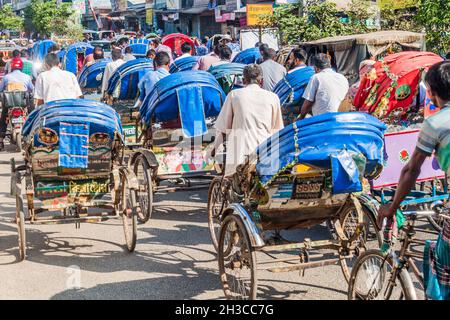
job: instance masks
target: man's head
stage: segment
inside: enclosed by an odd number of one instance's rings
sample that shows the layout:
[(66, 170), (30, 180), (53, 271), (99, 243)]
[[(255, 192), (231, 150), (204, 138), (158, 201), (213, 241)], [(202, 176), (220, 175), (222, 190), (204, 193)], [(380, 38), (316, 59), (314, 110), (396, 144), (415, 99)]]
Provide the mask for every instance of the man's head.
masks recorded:
[(263, 73), (262, 69), (259, 65), (255, 64), (250, 64), (245, 67), (243, 71), (243, 81), (244, 85), (256, 84), (260, 86), (264, 85), (263, 84)]
[(311, 63), (317, 73), (325, 69), (330, 68), (331, 68), (331, 62), (330, 58), (327, 54), (321, 53), (314, 55), (311, 60)]
[(146, 54), (146, 58), (150, 59), (154, 59), (156, 54), (156, 51), (153, 49), (149, 49)]
[(124, 38), (120, 39), (118, 42), (118, 46), (122, 47), (120, 48), (125, 48), (128, 44), (128, 40)]
[(277, 54), (276, 50), (272, 48), (269, 48), (269, 54), (272, 60), (276, 60)]
[(221, 60), (230, 61), (231, 59), (232, 54), (232, 50), (226, 45), (220, 45), (219, 47), (218, 45), (219, 51), (219, 57)]
[(270, 49), (268, 45), (267, 44), (263, 44), (259, 47), (260, 53), (264, 61), (266, 61), (272, 59), (271, 55), (270, 54)]
[(256, 48), (258, 48), (262, 45), (264, 44), (261, 42), (256, 42), (255, 47)]
[(209, 40), (209, 38), (208, 37), (204, 37), (202, 40), (202, 44), (204, 45), (208, 45), (207, 44)]
[(22, 71), (23, 67), (23, 61), (19, 58), (21, 57), (15, 57), (17, 58), (13, 58), (11, 62), (11, 71), (17, 70)]
[(190, 53), (192, 49), (191, 45), (189, 43), (185, 42), (181, 45), (181, 52), (184, 54)]
[(53, 53), (57, 52), (61, 49), (59, 45), (57, 44), (53, 44), (55, 45), (50, 46), (47, 52), (48, 53)]
[(129, 46), (127, 46), (124, 51), (125, 51), (125, 54), (132, 54), (132, 48)]
[(155, 48), (159, 46), (161, 43), (160, 39), (159, 38), (155, 38), (154, 40), (153, 38), (153, 44)]
[(224, 46), (225, 45), (232, 42), (232, 37), (228, 34), (226, 35), (225, 35), (221, 38), (221, 42)]
[(59, 67), (60, 63), (60, 61), (56, 53), (48, 53), (45, 57), (44, 62), (46, 69), (49, 70), (54, 67)]
[(169, 70), (170, 61), (170, 57), (168, 53), (167, 52), (161, 51), (156, 54), (154, 59), (153, 61), (155, 70), (161, 68), (165, 68), (163, 69)]
[(443, 108), (450, 100), (450, 61), (446, 60), (433, 65), (428, 71), (426, 75), (425, 80), (426, 85), (428, 94), (434, 105), (438, 106), (439, 108)]
[(289, 56), (288, 65), (289, 65), (289, 69), (293, 69), (300, 65), (305, 63), (307, 59), (307, 56), (306, 51), (300, 48), (296, 48), (292, 50)]
[(122, 57), (122, 51), (120, 49), (116, 48), (111, 51), (111, 57), (113, 61), (117, 61), (116, 60), (122, 59), (123, 55)]
[(29, 55), (28, 50), (24, 49), (22, 51), (21, 49), (20, 55), (22, 58), (27, 59), (29, 58)]
[(93, 54), (95, 60), (102, 59), (104, 58), (104, 54), (103, 50), (101, 46), (95, 46), (93, 53)]
[(19, 58), (21, 55), (20, 51), (18, 49), (14, 49), (16, 50), (13, 50), (12, 55), (13, 60), (15, 58)]

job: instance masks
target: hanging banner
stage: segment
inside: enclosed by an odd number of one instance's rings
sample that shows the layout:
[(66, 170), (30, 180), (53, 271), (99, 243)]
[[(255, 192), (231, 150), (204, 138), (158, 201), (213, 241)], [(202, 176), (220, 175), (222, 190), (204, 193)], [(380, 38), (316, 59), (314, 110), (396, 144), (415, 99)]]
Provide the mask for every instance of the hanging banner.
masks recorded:
[(271, 4), (247, 4), (246, 10), (247, 12), (247, 25), (250, 26), (255, 26), (259, 24), (259, 20), (261, 16), (268, 15), (272, 15), (273, 13), (273, 5)]
[(146, 9), (146, 24), (151, 25), (153, 25), (153, 9), (149, 8), (151, 9)]

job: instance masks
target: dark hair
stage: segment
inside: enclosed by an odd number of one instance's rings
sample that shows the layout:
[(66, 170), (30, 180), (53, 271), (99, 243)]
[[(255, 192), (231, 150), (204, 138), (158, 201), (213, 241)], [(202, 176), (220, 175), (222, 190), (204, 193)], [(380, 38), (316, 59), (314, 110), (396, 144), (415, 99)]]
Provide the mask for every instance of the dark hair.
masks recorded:
[(190, 53), (192, 49), (191, 45), (189, 43), (185, 42), (181, 45), (181, 51), (183, 54), (186, 53)]
[(202, 39), (202, 44), (206, 45), (208, 43), (209, 39), (205, 38)]
[(218, 45), (219, 55), (220, 59), (223, 60), (231, 60), (232, 52), (232, 50), (226, 45), (220, 45), (219, 47)]
[(55, 45), (50, 46), (47, 52), (48, 53), (56, 51), (59, 51), (60, 50), (60, 46), (57, 44), (53, 44)]
[(122, 52), (121, 50), (116, 48), (111, 51), (111, 56), (113, 61), (117, 60), (122, 58)]
[(262, 45), (263, 45), (263, 43), (258, 41), (257, 43), (256, 41), (255, 47), (258, 48)]
[[(94, 49), (93, 54), (94, 60), (104, 59), (102, 58), (104, 58), (104, 54), (103, 49), (101, 46), (95, 46)], [(97, 54), (96, 51), (100, 49), (101, 50), (101, 54)]]
[(427, 73), (425, 77), (425, 81), (428, 85), (433, 93), (446, 102), (450, 100), (450, 61), (442, 61), (431, 66)]
[(269, 51), (270, 48), (269, 47), (267, 44), (262, 44), (259, 48), (261, 55), (265, 61), (266, 60), (271, 59)]
[(250, 64), (246, 66), (245, 67), (243, 71), (243, 76), (247, 83), (257, 83), (257, 82), (262, 80), (263, 76), (263, 72), (261, 67), (259, 65), (255, 64)]
[(155, 69), (158, 67), (160, 67), (171, 64), (170, 63), (170, 57), (168, 53), (164, 51), (161, 51), (156, 54), (153, 63), (154, 61), (154, 65)]
[(110, 43), (111, 47), (116, 46), (117, 46), (117, 41), (111, 41)]
[(291, 51), (291, 55), (292, 53), (294, 57), (295, 58), (301, 61), (306, 62), (307, 60), (307, 54), (305, 50), (301, 48), (296, 48)]
[(151, 54), (156, 55), (156, 51), (153, 49), (149, 49), (146, 54), (146, 56), (148, 59)]
[(59, 65), (60, 61), (58, 55), (54, 53), (48, 53), (45, 57), (44, 61), (47, 66), (51, 68)]
[(17, 58), (21, 56), (21, 54), (19, 50), (18, 49), (14, 49), (12, 53), (12, 57), (15, 58)]
[(120, 46), (126, 42), (128, 42), (125, 38), (121, 38), (118, 42), (119, 47)]
[(159, 45), (161, 42), (159, 38), (155, 38), (154, 40), (153, 38), (153, 42), (157, 45)]
[(311, 60), (311, 64), (319, 69), (323, 70), (324, 69), (329, 68), (331, 67), (331, 63), (330, 59), (328, 55), (323, 53), (319, 53), (319, 54), (314, 55)]
[(30, 57), (29, 56), (28, 50), (24, 49), (23, 48), (20, 52), (20, 56), (24, 58)]
[(132, 48), (129, 46), (128, 45), (125, 49), (125, 53), (127, 54), (131, 54), (132, 52)]

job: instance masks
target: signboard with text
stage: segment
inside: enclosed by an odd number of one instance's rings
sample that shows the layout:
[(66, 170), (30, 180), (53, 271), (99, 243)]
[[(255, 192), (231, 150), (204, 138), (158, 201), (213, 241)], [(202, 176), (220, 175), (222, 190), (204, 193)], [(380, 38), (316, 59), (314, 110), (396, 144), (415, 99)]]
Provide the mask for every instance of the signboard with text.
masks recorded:
[(385, 9), (400, 9), (413, 7), (417, 6), (418, 1), (414, 0), (379, 0), (379, 5), (382, 10)]
[(246, 10), (247, 12), (247, 25), (250, 26), (254, 26), (259, 24), (259, 20), (262, 16), (269, 15), (273, 14), (273, 5), (271, 4), (247, 4)]

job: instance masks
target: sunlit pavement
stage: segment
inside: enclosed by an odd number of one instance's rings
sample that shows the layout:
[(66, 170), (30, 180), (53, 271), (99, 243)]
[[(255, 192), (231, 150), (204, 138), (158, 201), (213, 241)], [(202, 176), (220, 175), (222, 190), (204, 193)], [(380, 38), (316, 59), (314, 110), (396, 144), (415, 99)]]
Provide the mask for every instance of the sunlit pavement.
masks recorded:
[[(10, 181), (10, 170), (9, 159), (14, 156), (18, 161), (22, 159), (21, 154), (4, 151), (0, 153), (0, 299), (224, 299), (218, 275), (218, 266), (214, 249), (211, 242), (207, 225), (206, 210), (207, 190), (158, 194), (152, 219), (144, 225), (138, 225), (138, 241), (135, 253), (128, 253), (124, 246), (124, 238), (121, 220), (115, 220), (94, 224), (81, 224), (81, 229), (76, 229), (74, 224), (46, 225), (27, 225), (27, 261), (18, 262), (18, 241), (16, 225), (12, 223), (15, 210), (15, 199), (9, 195)], [(304, 278), (298, 272), (282, 273), (258, 272), (259, 290), (258, 297), (264, 299), (346, 299), (347, 285), (338, 264), (314, 269), (306, 270)], [(296, 236), (303, 234), (312, 239), (321, 239), (329, 236), (328, 230), (322, 225), (310, 230), (297, 232)], [(436, 237), (426, 223), (419, 236), (432, 239)]]

